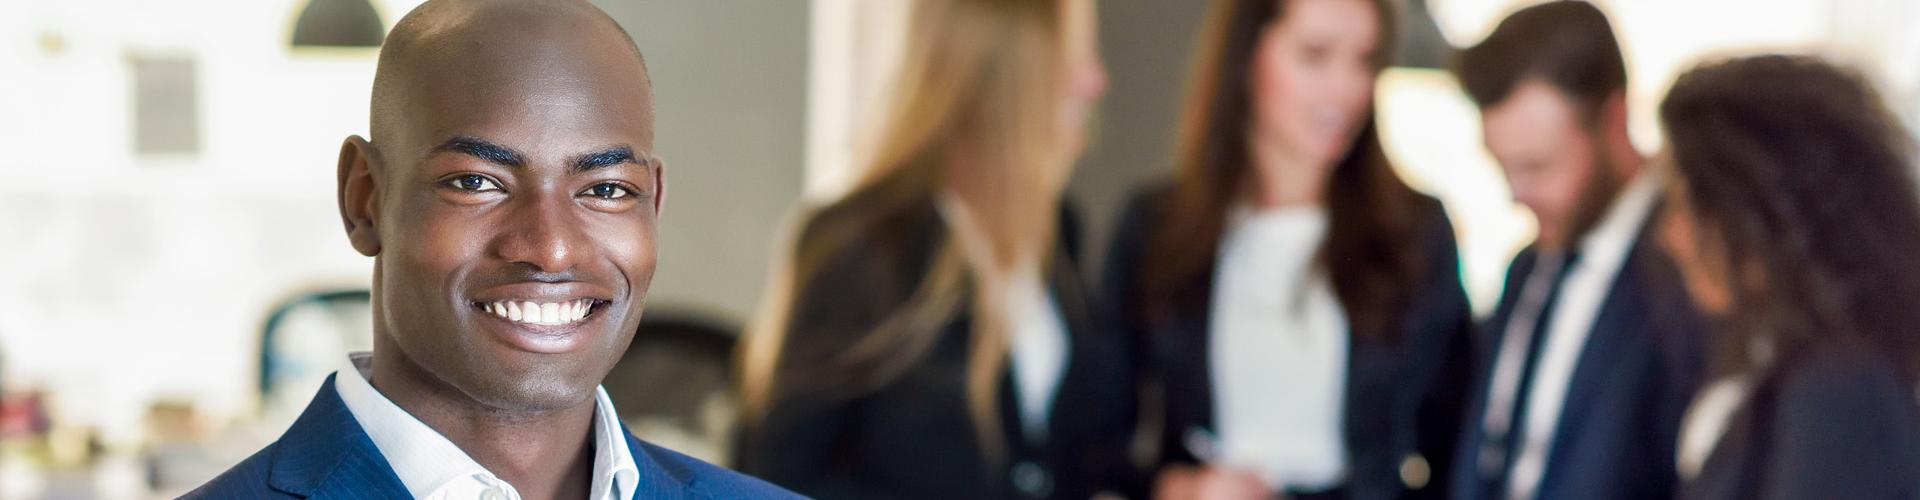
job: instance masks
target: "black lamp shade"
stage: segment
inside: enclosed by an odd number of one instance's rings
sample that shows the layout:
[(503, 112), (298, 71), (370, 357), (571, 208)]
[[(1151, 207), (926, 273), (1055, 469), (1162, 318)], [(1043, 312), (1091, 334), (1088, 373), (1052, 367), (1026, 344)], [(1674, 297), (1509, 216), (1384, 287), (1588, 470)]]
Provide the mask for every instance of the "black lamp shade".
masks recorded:
[(301, 12), (294, 28), (291, 42), (294, 47), (379, 47), (384, 39), (385, 29), (378, 12), (368, 0), (310, 0)]
[(1426, 0), (1403, 0), (1398, 10), (1401, 33), (1400, 45), (1394, 61), (1394, 66), (1433, 69), (1442, 69), (1446, 67), (1454, 49), (1445, 39), (1429, 9)]

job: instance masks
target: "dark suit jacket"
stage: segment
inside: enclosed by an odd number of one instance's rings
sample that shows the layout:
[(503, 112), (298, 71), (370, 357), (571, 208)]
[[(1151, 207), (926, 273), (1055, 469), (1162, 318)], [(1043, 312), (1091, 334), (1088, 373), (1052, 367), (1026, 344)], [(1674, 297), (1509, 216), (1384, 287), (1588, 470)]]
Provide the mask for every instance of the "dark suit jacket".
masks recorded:
[[(1641, 232), (1599, 310), (1571, 378), (1536, 497), (1544, 499), (1668, 499), (1676, 487), (1675, 445), (1682, 418), (1700, 383), (1704, 363), (1702, 327), (1672, 263), (1647, 235), (1654, 225), (1649, 223)], [(1484, 436), (1483, 423), (1492, 362), (1524, 282), (1536, 263), (1537, 251), (1529, 247), (1517, 256), (1509, 270), (1500, 307), (1484, 328), (1472, 401), (1452, 474), (1453, 498), (1466, 500), (1485, 498), (1477, 459)]]
[(821, 377), (831, 355), (859, 341), (902, 306), (924, 278), (948, 230), (936, 208), (928, 202), (881, 230), (863, 236), (828, 261), (802, 290), (791, 315), (773, 401), (765, 418), (745, 433), (741, 455), (742, 469), (804, 494), (824, 498), (1087, 498), (1098, 491), (1124, 489), (1128, 472), (1126, 453), (1137, 407), (1134, 388), (1124, 364), (1126, 346), (1093, 325), (1097, 315), (1068, 253), (1077, 246), (1071, 234), (1063, 235), (1058, 255), (1051, 267), (1050, 286), (1067, 327), (1069, 360), (1052, 407), (1045, 441), (1024, 437), (1007, 371), (1002, 373), (997, 405), (1005, 457), (997, 461), (983, 454), (972, 422), (965, 384), (972, 335), (969, 304), (943, 325), (925, 353), (883, 384), (851, 394), (827, 394), (812, 390), (779, 390), (795, 375)]
[[(329, 376), (310, 405), (280, 439), (184, 497), (191, 499), (279, 499), (283, 498), (366, 499), (409, 498), (409, 492), (336, 392), (333, 376)], [(634, 498), (797, 498), (794, 494), (753, 479), (641, 441), (626, 432), (626, 438), (638, 470), (638, 488)]]
[[(1423, 254), (1428, 260), (1424, 282), (1411, 296), (1409, 308), (1396, 323), (1401, 329), (1398, 342), (1356, 340), (1350, 346), (1345, 401), (1345, 438), (1350, 456), (1348, 484), (1329, 495), (1370, 499), (1436, 495), (1446, 490), (1434, 481), (1445, 477), (1435, 474), (1420, 479), (1420, 465), (1439, 472), (1451, 456), (1470, 366), (1471, 313), (1460, 282), (1456, 243), (1451, 227), (1438, 201), (1427, 199), (1430, 218), (1422, 227)], [(1209, 318), (1213, 278), (1211, 270), (1180, 289), (1172, 319), (1144, 325), (1135, 315), (1112, 319), (1141, 346), (1136, 364), (1162, 396), (1157, 411), (1164, 419), (1158, 431), (1159, 465), (1195, 463), (1197, 459), (1186, 446), (1186, 436), (1195, 429), (1211, 433), (1214, 423), (1209, 341)], [(1125, 314), (1143, 310), (1139, 289), (1145, 249), (1158, 226), (1169, 188), (1162, 186), (1136, 193), (1117, 226), (1102, 285), (1116, 312)], [(1401, 467), (1407, 461), (1425, 462), (1410, 466), (1408, 481), (1403, 481)], [(1384, 339), (1384, 335), (1357, 335), (1353, 338)]]
[(1799, 363), (1765, 378), (1729, 422), (1729, 426), (1699, 474), (1682, 489), (1684, 498), (1708, 500), (1843, 498), (1854, 499), (1920, 499), (1920, 410), (1916, 409), (1914, 389), (1885, 356), (1858, 348), (1832, 348), (1818, 351)]

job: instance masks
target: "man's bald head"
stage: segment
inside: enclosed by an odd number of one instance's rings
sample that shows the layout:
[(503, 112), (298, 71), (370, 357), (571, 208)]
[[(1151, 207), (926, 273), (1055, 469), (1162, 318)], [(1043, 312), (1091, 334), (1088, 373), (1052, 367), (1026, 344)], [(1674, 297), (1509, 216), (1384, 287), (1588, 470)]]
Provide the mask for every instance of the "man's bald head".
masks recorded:
[[(396, 25), (381, 48), (373, 90), (369, 139), (377, 145), (401, 139), (409, 118), (422, 112), (421, 93), (445, 93), (454, 87), (484, 92), (455, 99), (465, 104), (482, 105), (485, 98), (514, 98), (514, 92), (500, 93), (503, 88), (559, 84), (562, 88), (580, 87), (579, 83), (614, 83), (625, 79), (628, 89), (640, 92), (624, 97), (635, 100), (648, 125), (647, 143), (651, 142), (652, 90), (643, 55), (628, 33), (600, 9), (583, 0), (429, 0), (407, 14)], [(541, 92), (521, 92), (520, 97), (538, 98)], [(583, 82), (583, 78), (607, 78), (613, 81)]]
[(339, 165), (339, 203), (350, 243), (374, 261), (375, 375), (383, 391), (412, 382), (420, 394), (458, 392), (466, 402), (501, 410), (538, 413), (591, 405), (594, 391), (637, 330), (656, 261), (658, 215), (664, 196), (664, 169), (654, 157), (651, 88), (642, 59), (630, 38), (608, 16), (581, 0), (432, 0), (406, 16), (389, 36), (380, 56), (372, 102), (371, 140), (353, 136), (343, 143)]

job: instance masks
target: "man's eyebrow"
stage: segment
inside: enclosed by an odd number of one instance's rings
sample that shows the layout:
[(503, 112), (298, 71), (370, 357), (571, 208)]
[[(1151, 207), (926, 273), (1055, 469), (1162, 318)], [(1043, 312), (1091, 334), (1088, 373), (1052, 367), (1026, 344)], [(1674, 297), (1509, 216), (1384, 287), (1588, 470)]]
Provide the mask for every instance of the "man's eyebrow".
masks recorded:
[(651, 156), (635, 154), (630, 146), (620, 145), (609, 147), (599, 151), (577, 155), (569, 159), (567, 163), (570, 173), (581, 173), (627, 163), (632, 163), (644, 166), (650, 166), (653, 162)]
[(449, 152), (466, 154), (495, 164), (518, 168), (525, 167), (524, 156), (512, 149), (480, 138), (468, 136), (457, 136), (435, 147), (430, 154)]

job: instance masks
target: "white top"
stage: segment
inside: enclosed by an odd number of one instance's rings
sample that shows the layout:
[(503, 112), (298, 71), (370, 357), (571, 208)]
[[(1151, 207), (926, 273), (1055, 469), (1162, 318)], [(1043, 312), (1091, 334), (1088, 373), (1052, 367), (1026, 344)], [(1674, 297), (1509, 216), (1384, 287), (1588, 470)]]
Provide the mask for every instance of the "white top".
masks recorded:
[[(1649, 170), (1636, 175), (1614, 200), (1596, 226), (1578, 242), (1581, 257), (1564, 279), (1536, 366), (1530, 391), (1522, 401), (1529, 405), (1526, 424), (1507, 480), (1510, 499), (1531, 499), (1543, 475), (1546, 461), (1552, 449), (1554, 433), (1574, 373), (1595, 321), (1626, 258), (1631, 252), (1661, 190), (1665, 172)], [(1507, 366), (1512, 369), (1496, 372), (1495, 388), (1507, 387), (1509, 393), (1518, 385), (1519, 366), (1525, 358), (1526, 331), (1534, 321), (1510, 323), (1495, 367)], [(1498, 419), (1500, 432), (1504, 433), (1512, 402), (1502, 411), (1490, 405), (1486, 416), (1489, 431)], [(1523, 348), (1509, 349), (1515, 341)]]
[(1005, 305), (1010, 323), (1010, 353), (1013, 379), (1025, 436), (1032, 442), (1044, 441), (1047, 435), (1050, 410), (1065, 372), (1069, 357), (1066, 328), (1057, 304), (1038, 278), (1037, 273), (1024, 273), (1013, 279), (1006, 291)]
[(1288, 208), (1255, 212), (1242, 206), (1231, 213), (1218, 252), (1208, 334), (1217, 442), (1213, 444), (1214, 457), (1200, 457), (1256, 471), (1271, 489), (1327, 489), (1341, 484), (1347, 473), (1347, 451), (1342, 432), (1349, 342), (1348, 320), (1326, 272), (1314, 263), (1330, 223), (1323, 208)]
[[(336, 374), (336, 389), (347, 408), (367, 434), (414, 498), (426, 500), (517, 500), (522, 498), (515, 488), (480, 465), (448, 439), (396, 405), (369, 384), (367, 377), (371, 370), (371, 352), (349, 354), (344, 366)], [(637, 488), (638, 471), (610, 400), (604, 390), (597, 388), (594, 422), (595, 456), (590, 500), (630, 500)]]
[(1750, 341), (1745, 355), (1752, 364), (1747, 371), (1722, 376), (1708, 384), (1698, 392), (1684, 415), (1676, 449), (1676, 467), (1679, 477), (1686, 482), (1696, 478), (1731, 426), (1733, 416), (1744, 407), (1753, 394), (1756, 375), (1773, 363), (1773, 344), (1762, 337)]
[[(1007, 277), (998, 300), (1006, 317), (1011, 373), (1024, 437), (1031, 442), (1042, 442), (1047, 438), (1051, 406), (1056, 397), (1070, 358), (1067, 329), (1062, 315), (1055, 300), (1049, 292), (1039, 270), (1038, 262), (1030, 262)], [(990, 253), (976, 223), (954, 197), (942, 195), (937, 205), (943, 217), (954, 230), (970, 236), (961, 239), (965, 256), (976, 264), (988, 261)]]
[(1684, 482), (1695, 479), (1730, 426), (1732, 416), (1740, 409), (1751, 394), (1751, 385), (1748, 375), (1723, 378), (1707, 385), (1698, 395), (1684, 416), (1679, 442), (1676, 448), (1676, 468), (1679, 476)]

